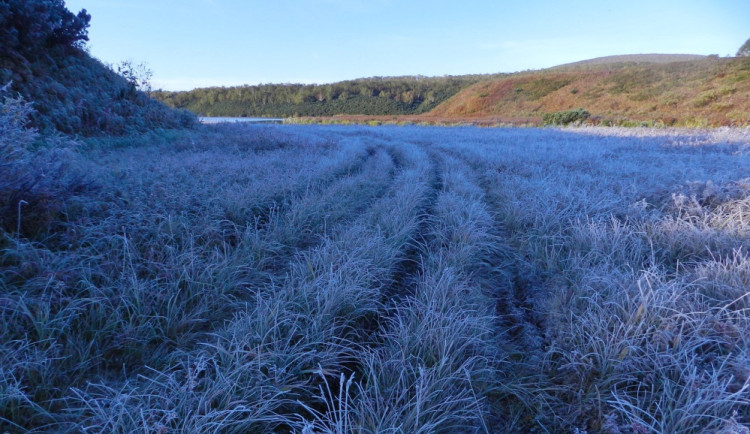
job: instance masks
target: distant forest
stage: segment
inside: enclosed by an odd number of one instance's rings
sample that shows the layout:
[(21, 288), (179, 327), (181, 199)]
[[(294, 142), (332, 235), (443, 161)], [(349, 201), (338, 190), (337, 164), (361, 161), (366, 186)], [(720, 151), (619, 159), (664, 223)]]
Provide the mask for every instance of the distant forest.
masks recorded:
[(326, 116), (343, 114), (360, 115), (401, 115), (426, 113), (461, 90), (482, 80), (501, 77), (503, 75), (466, 75), (462, 76), (428, 77), (418, 76), (390, 77), (374, 77), (321, 85), (289, 84), (269, 84), (203, 88), (180, 92), (158, 91), (151, 92), (151, 96), (175, 108), (187, 109), (197, 114), (208, 116), (257, 117)]

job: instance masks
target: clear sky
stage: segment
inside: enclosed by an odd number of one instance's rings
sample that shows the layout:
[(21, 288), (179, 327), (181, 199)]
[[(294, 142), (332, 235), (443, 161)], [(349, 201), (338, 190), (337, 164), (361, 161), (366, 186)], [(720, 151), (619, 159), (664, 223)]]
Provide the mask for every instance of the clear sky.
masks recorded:
[(650, 53), (675, 53), (733, 55), (750, 35), (750, 0), (554, 0), (495, 1), (489, 0), (69, 0), (65, 3), (73, 13), (85, 7), (92, 16), (89, 47), (92, 55), (109, 64), (127, 60), (146, 63), (153, 72), (153, 89), (184, 90), (200, 87), (266, 83), (325, 83), (371, 76), (422, 75), (432, 76), (506, 72), (540, 68), (607, 55)]

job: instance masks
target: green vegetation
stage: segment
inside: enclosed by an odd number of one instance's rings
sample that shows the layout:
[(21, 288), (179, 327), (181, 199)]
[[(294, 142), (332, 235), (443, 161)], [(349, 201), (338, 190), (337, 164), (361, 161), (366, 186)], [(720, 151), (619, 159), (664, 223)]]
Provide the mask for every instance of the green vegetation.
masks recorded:
[[(412, 122), (433, 122), (448, 124), (474, 121), (499, 124), (513, 123), (527, 125), (543, 125), (545, 114), (568, 111), (576, 107), (585, 107), (593, 115), (586, 121), (594, 124), (629, 125), (653, 124), (692, 126), (699, 124), (710, 126), (750, 124), (750, 88), (749, 57), (721, 58), (716, 56), (670, 55), (653, 55), (612, 56), (543, 70), (481, 76), (368, 78), (325, 85), (286, 84), (197, 89), (187, 92), (154, 91), (152, 95), (172, 107), (187, 109), (201, 115), (214, 116), (303, 118), (308, 117), (339, 117), (338, 122), (390, 122), (385, 116), (397, 116)], [(356, 116), (373, 116), (365, 119)]]
[(736, 55), (739, 57), (745, 57), (750, 56), (750, 39), (748, 39), (738, 50)]
[(299, 116), (329, 116), (342, 114), (361, 115), (402, 115), (426, 113), (462, 89), (490, 76), (468, 75), (456, 77), (423, 77), (419, 76), (382, 78), (378, 77), (347, 81), (323, 85), (279, 84), (198, 89), (184, 92), (154, 91), (152, 96), (172, 107), (187, 109), (198, 114), (208, 116), (286, 117)]
[(535, 101), (569, 84), (570, 79), (556, 79), (551, 77), (549, 78), (543, 78), (532, 80), (514, 89), (515, 92), (521, 94), (530, 101)]
[(88, 55), (82, 45), (88, 39), (87, 32), (90, 17), (84, 9), (76, 15), (68, 11), (62, 0), (2, 0), (0, 4), (0, 86), (10, 83), (9, 93), (22, 95), (33, 104), (32, 124), (43, 132), (58, 132), (81, 135), (124, 134), (147, 131), (156, 128), (181, 128), (195, 123), (195, 117), (187, 112), (179, 112), (168, 108), (139, 91), (127, 80)]
[(587, 120), (590, 116), (590, 113), (582, 108), (574, 110), (569, 110), (552, 113), (545, 113), (542, 117), (542, 123), (545, 125), (568, 125), (572, 123), (580, 124)]

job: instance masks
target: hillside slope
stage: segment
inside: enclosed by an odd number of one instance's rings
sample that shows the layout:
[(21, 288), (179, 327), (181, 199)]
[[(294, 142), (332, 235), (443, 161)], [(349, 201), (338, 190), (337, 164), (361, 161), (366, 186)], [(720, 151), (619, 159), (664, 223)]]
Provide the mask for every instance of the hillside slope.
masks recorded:
[(750, 125), (750, 58), (719, 58), (710, 56), (703, 59), (663, 63), (647, 62), (620, 62), (600, 64), (590, 63), (583, 67), (554, 68), (546, 70), (518, 73), (477, 83), (461, 91), (429, 113), (430, 118), (480, 118), (495, 117), (513, 119), (526, 119), (531, 122), (539, 122), (543, 114), (582, 107), (589, 111), (594, 122), (617, 123), (640, 122), (661, 122), (668, 125)]
[(644, 64), (658, 64), (702, 60), (708, 57), (703, 55), (683, 54), (665, 54), (651, 53), (647, 54), (613, 55), (583, 60), (555, 66), (548, 69), (582, 69), (604, 65), (631, 64), (639, 63)]
[(10, 83), (9, 92), (0, 97), (15, 97), (20, 94), (25, 100), (33, 102), (32, 125), (42, 131), (84, 135), (119, 134), (144, 131), (156, 128), (175, 128), (196, 122), (192, 114), (171, 109), (150, 98), (132, 83), (89, 55), (82, 44), (88, 40), (87, 29), (90, 17), (84, 9), (76, 16), (66, 9), (64, 2), (57, 0), (9, 0), (0, 3), (0, 88)]

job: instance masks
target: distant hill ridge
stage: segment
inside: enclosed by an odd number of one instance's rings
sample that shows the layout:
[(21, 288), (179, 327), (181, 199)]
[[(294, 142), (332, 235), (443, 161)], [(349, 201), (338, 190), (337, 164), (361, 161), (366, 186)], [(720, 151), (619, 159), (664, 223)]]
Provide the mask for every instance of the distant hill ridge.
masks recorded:
[(649, 54), (639, 54), (617, 55), (607, 56), (578, 61), (555, 66), (547, 69), (561, 69), (604, 65), (642, 63), (655, 63), (659, 64), (668, 63), (689, 61), (705, 59), (708, 56), (689, 54), (664, 54), (653, 53)]
[(198, 89), (186, 92), (155, 92), (151, 95), (173, 107), (186, 108), (198, 114), (213, 116), (322, 117), (339, 116), (362, 122), (364, 114), (370, 119), (439, 122), (487, 121), (497, 123), (540, 124), (544, 114), (583, 108), (592, 114), (588, 122), (625, 125), (642, 123), (693, 126), (750, 125), (750, 58), (730, 58), (685, 54), (636, 54), (603, 57), (560, 65), (546, 69), (503, 74), (448, 77), (378, 77), (321, 85), (301, 85), (285, 84)]

